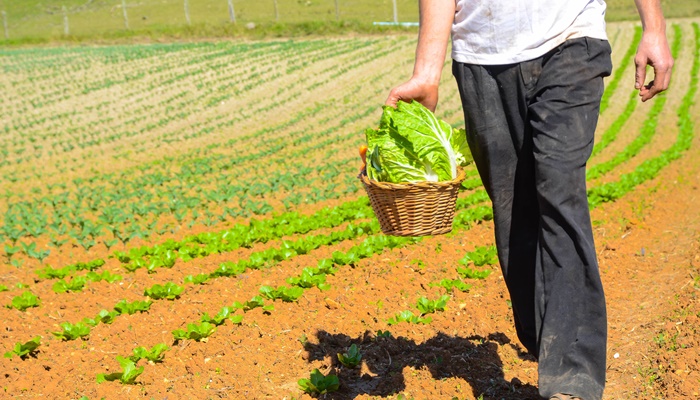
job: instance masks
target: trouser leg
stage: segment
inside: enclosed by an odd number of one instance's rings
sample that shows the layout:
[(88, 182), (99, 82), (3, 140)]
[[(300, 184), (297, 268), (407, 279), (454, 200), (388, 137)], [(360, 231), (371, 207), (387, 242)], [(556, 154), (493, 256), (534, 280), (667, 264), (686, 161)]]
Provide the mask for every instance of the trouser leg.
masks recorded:
[(478, 168), (493, 204), (497, 246), (505, 280), (511, 297), (517, 333), (522, 343), (539, 360), (539, 387), (541, 395), (548, 397), (557, 392), (571, 393), (588, 400), (601, 399), (605, 378), (605, 359), (607, 330), (604, 297), (597, 264), (586, 195), (585, 166), (591, 151), (602, 89), (602, 78), (610, 73), (610, 49), (606, 41), (574, 38), (539, 59), (508, 66), (478, 66), (455, 63), (453, 69), (463, 102), (469, 142)]

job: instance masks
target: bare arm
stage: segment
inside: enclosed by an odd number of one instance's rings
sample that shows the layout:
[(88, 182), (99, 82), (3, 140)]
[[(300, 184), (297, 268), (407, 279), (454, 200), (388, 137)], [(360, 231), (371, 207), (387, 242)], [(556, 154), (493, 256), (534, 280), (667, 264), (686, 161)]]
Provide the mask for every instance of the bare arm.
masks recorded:
[(431, 110), (435, 110), (438, 100), (438, 88), (446, 55), (446, 51), (455, 12), (455, 0), (420, 0), (420, 28), (413, 74), (410, 80), (392, 89), (386, 101), (386, 105), (395, 106), (399, 100), (407, 101), (416, 100)]
[[(635, 57), (636, 70), (635, 83), (635, 88), (640, 90), (641, 101), (646, 101), (669, 87), (674, 60), (671, 55), (666, 35), (666, 24), (661, 8), (660, 0), (635, 0), (636, 5), (641, 19), (643, 30), (642, 38)], [(654, 78), (649, 84), (645, 85), (647, 64), (654, 69)]]

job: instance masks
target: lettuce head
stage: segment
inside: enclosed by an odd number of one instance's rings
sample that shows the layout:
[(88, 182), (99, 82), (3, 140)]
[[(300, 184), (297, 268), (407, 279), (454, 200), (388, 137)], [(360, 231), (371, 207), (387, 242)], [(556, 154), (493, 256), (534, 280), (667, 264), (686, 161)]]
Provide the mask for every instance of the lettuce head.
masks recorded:
[(366, 136), (368, 148), (367, 161), (367, 173), (369, 178), (376, 181), (402, 183), (426, 181), (435, 182), (456, 179), (458, 166), (465, 166), (472, 161), (464, 130), (454, 129), (447, 123), (439, 119), (429, 110), (417, 101), (409, 103), (399, 101), (396, 108), (384, 106), (378, 129), (366, 129)]

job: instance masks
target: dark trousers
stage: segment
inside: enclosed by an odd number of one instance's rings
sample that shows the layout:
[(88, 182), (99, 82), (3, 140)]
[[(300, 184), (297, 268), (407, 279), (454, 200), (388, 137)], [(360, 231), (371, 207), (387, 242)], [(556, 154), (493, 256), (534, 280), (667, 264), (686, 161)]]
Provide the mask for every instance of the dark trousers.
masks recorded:
[(603, 88), (603, 78), (611, 73), (610, 47), (607, 41), (587, 38), (569, 40), (540, 58), (512, 65), (488, 66), (453, 63), (453, 73), (457, 81), (463, 105), (468, 140), (476, 165), (493, 204), (496, 242), (503, 274), (510, 294), (516, 329), (520, 341), (538, 360), (540, 395), (547, 398), (556, 393), (572, 394), (587, 400), (601, 400), (605, 381), (607, 324), (604, 295), (597, 263), (587, 199), (585, 175), (586, 163), (591, 154)]

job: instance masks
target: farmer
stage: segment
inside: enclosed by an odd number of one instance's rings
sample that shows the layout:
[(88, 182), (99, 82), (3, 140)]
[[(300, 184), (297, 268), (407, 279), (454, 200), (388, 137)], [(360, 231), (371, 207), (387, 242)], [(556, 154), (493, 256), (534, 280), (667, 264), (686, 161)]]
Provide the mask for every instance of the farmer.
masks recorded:
[[(611, 73), (611, 50), (606, 35), (605, 0), (420, 0), (420, 29), (412, 78), (391, 91), (385, 104), (393, 106), (399, 101), (417, 100), (433, 111), (438, 101), (438, 88), (450, 32), (452, 41), (452, 72), (457, 82), (463, 107), (468, 141), (481, 177), (493, 204), (496, 242), (501, 266), (511, 298), (517, 336), (524, 346), (538, 361), (540, 395), (548, 399), (601, 400), (605, 383), (607, 326), (605, 301), (597, 263), (586, 193), (585, 168), (592, 149), (605, 77)], [(673, 60), (670, 54), (659, 0), (635, 0), (643, 28), (643, 35), (637, 51), (635, 85), (643, 102), (668, 88)], [(647, 64), (653, 68), (654, 80), (645, 85)]]

